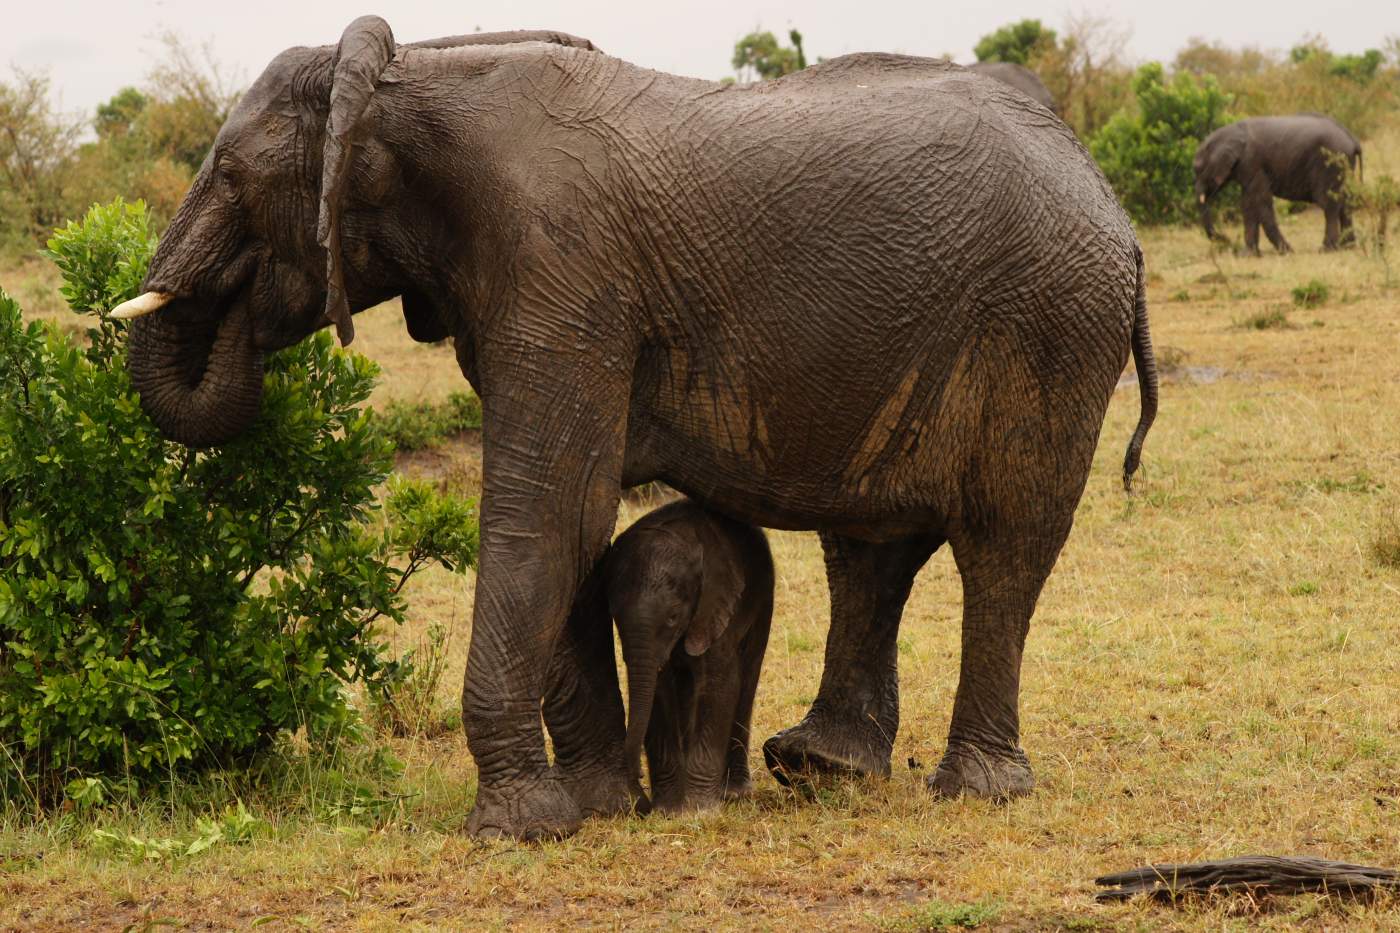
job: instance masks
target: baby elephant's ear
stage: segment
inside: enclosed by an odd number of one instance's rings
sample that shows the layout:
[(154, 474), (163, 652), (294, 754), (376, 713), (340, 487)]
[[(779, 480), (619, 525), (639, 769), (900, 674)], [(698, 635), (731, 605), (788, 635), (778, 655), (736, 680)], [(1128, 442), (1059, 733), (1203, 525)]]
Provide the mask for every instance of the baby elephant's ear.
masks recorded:
[(722, 636), (735, 616), (744, 586), (742, 568), (738, 566), (733, 549), (724, 545), (715, 533), (700, 535), (703, 545), (702, 570), (699, 595), (695, 612), (685, 636), (684, 644), (687, 655), (698, 656), (706, 652), (714, 642)]

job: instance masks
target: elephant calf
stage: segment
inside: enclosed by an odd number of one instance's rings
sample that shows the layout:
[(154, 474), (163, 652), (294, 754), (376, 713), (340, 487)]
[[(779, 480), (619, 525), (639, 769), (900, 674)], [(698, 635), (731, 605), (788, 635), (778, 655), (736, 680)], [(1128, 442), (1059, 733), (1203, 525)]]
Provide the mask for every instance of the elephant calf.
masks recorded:
[(663, 811), (706, 808), (747, 793), (751, 785), (748, 763), (749, 722), (772, 616), (774, 571), (766, 539), (760, 530), (709, 511), (686, 499), (649, 512), (618, 539), (604, 560), (602, 590), (619, 632), (628, 674), (629, 711), (625, 750), (632, 793), (646, 806), (640, 782), (641, 751), (644, 739), (651, 775), (652, 806)]
[(1278, 226), (1273, 205), (1274, 197), (1318, 204), (1326, 215), (1324, 250), (1337, 249), (1350, 234), (1351, 222), (1343, 191), (1345, 165), (1359, 172), (1361, 164), (1361, 147), (1354, 137), (1336, 121), (1322, 114), (1309, 114), (1248, 118), (1217, 129), (1201, 143), (1194, 158), (1195, 189), (1203, 226), (1213, 240), (1216, 236), (1211, 219), (1209, 202), (1225, 184), (1233, 180), (1241, 184), (1246, 251), (1257, 257), (1260, 226), (1279, 253), (1292, 252)]

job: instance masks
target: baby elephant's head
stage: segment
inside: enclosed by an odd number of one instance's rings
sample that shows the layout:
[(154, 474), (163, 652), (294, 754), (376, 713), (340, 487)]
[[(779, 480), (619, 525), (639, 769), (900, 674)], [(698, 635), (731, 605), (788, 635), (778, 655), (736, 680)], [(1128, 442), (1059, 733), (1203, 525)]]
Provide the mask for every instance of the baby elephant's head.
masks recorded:
[(650, 719), (659, 674), (680, 643), (688, 656), (702, 656), (732, 623), (744, 588), (744, 577), (731, 548), (717, 546), (703, 530), (689, 525), (667, 525), (639, 529), (621, 538), (608, 559), (608, 599), (618, 630), (628, 674), (629, 708), (626, 751), (631, 778), (639, 788), (641, 750)]

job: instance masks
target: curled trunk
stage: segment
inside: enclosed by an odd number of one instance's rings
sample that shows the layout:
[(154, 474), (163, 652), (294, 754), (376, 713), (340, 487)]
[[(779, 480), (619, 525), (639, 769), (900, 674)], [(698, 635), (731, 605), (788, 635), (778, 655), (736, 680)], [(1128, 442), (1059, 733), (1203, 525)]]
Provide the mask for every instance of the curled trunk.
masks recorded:
[(259, 410), (262, 387), (263, 361), (261, 352), (255, 347), (245, 313), (237, 311), (220, 320), (203, 317), (186, 302), (182, 302), (132, 322), (129, 331), (128, 368), (143, 407), (164, 435), (187, 446), (201, 448), (227, 443), (251, 425)]

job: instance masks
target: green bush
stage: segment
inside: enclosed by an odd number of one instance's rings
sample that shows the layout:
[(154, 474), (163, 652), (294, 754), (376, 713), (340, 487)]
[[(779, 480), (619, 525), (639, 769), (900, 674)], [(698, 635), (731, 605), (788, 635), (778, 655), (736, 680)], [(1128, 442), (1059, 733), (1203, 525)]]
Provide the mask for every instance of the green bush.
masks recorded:
[(408, 451), (424, 448), (438, 440), (472, 428), (480, 428), (482, 421), (481, 402), (475, 394), (468, 392), (452, 392), (444, 403), (409, 403), (397, 401), (390, 402), (380, 414), (379, 421), (382, 431), (398, 449)]
[(357, 724), (346, 688), (358, 682), (371, 686), (394, 673), (377, 627), (403, 619), (403, 582), (431, 562), (460, 567), (474, 562), (477, 530), (470, 505), (441, 497), (421, 484), (391, 483), (386, 516), (377, 506), (374, 492), (389, 474), (393, 449), (362, 405), (377, 374), (372, 362), (337, 349), (325, 333), (268, 359), (262, 414), (244, 438), (216, 451), (196, 452), (164, 441), (143, 412), (126, 374), (119, 327), (99, 310), (135, 294), (153, 245), (142, 207), (117, 203), (94, 210), (49, 241), (74, 310), (95, 315), (91, 341), (81, 348), (38, 323), (24, 324), (15, 301), (0, 293), (0, 795), (47, 804), (69, 783), (89, 796), (94, 778), (133, 790), (183, 771), (237, 767), (285, 731), (303, 728), (314, 742), (328, 740)]
[(1318, 307), (1326, 303), (1330, 295), (1330, 289), (1326, 282), (1318, 279), (1313, 279), (1305, 284), (1292, 289), (1292, 299), (1295, 306), (1306, 308), (1313, 308)]
[(1132, 81), (1137, 113), (1119, 112), (1091, 140), (1088, 147), (1134, 222), (1147, 225), (1192, 221), (1196, 215), (1192, 162), (1200, 141), (1221, 125), (1230, 100), (1210, 75), (1200, 80), (1186, 72), (1178, 73), (1168, 84), (1162, 65), (1152, 62), (1141, 67)]

